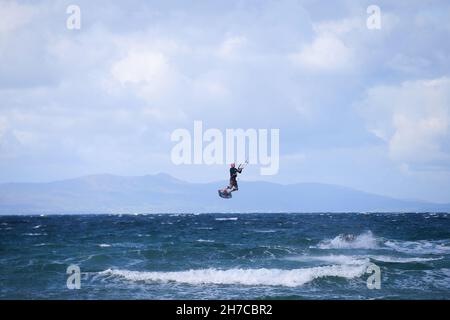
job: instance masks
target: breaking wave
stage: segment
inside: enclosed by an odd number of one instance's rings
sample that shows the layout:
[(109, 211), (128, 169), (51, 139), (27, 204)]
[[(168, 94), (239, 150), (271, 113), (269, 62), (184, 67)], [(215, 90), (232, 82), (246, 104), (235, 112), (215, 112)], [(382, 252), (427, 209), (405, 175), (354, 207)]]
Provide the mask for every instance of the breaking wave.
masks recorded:
[(337, 265), (288, 270), (278, 269), (242, 269), (238, 268), (223, 270), (212, 268), (173, 272), (148, 272), (108, 269), (100, 273), (101, 275), (117, 277), (131, 281), (142, 282), (173, 282), (184, 283), (193, 285), (216, 284), (259, 286), (279, 286), (292, 287), (301, 286), (318, 278), (331, 277), (337, 277), (350, 279), (362, 276), (366, 270), (366, 263), (359, 265)]
[(409, 254), (450, 254), (450, 246), (446, 243), (441, 241), (437, 242), (421, 240), (422, 241), (386, 241), (385, 245), (389, 248), (396, 251)]
[(336, 264), (347, 265), (359, 265), (364, 263), (368, 263), (372, 260), (381, 262), (394, 263), (419, 263), (440, 260), (444, 257), (427, 258), (419, 257), (397, 257), (385, 255), (337, 255), (315, 256), (309, 256), (305, 255), (303, 256), (295, 256), (286, 258), (286, 260), (296, 261), (303, 262), (312, 262), (316, 261)]
[(378, 241), (373, 235), (371, 231), (366, 232), (361, 234), (357, 236), (350, 235), (346, 235), (342, 234), (332, 239), (328, 239), (320, 242), (317, 246), (317, 248), (324, 249), (374, 249), (378, 248)]
[(405, 263), (426, 262), (444, 259), (442, 258), (444, 257), (430, 258), (413, 257), (409, 258), (398, 257), (386, 256), (371, 256), (371, 259), (378, 261), (392, 263)]

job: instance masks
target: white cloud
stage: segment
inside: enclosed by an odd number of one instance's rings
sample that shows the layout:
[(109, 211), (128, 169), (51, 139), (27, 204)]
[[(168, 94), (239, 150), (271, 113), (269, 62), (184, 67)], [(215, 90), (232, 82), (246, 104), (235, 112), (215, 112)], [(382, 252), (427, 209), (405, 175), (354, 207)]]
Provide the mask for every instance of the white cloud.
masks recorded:
[(326, 21), (319, 23), (313, 25), (313, 29), (316, 33), (321, 34), (328, 34), (343, 35), (352, 31), (356, 29), (365, 28), (364, 20), (360, 18), (346, 18), (348, 19)]
[(164, 92), (168, 89), (173, 79), (173, 72), (169, 64), (167, 57), (161, 52), (145, 51), (135, 51), (133, 50), (128, 53), (126, 57), (114, 63), (111, 69), (111, 73), (114, 79), (118, 81), (122, 86), (133, 85), (137, 85), (141, 94), (149, 98), (151, 98)]
[(305, 47), (298, 53), (291, 55), (291, 58), (294, 63), (309, 69), (322, 70), (341, 70), (351, 66), (352, 58), (353, 54), (351, 49), (344, 44), (340, 39), (332, 35), (320, 35), (315, 39), (311, 45)]
[(335, 21), (327, 21), (313, 25), (313, 29), (316, 34), (315, 38), (310, 44), (303, 46), (299, 52), (290, 55), (291, 61), (295, 64), (310, 70), (329, 71), (336, 71), (351, 68), (355, 60), (355, 54), (353, 49), (348, 45), (344, 39), (346, 34), (361, 26), (361, 21), (358, 19), (344, 19)]
[(398, 86), (381, 86), (372, 88), (368, 90), (366, 99), (359, 106), (366, 119), (369, 130), (387, 143), (390, 157), (394, 160), (408, 164), (417, 164), (430, 165), (448, 162), (450, 158), (449, 150), (450, 136), (450, 78), (445, 77), (432, 80), (422, 80), (405, 82)]
[(391, 68), (398, 71), (406, 73), (418, 74), (422, 71), (430, 67), (432, 64), (430, 60), (420, 57), (413, 57), (398, 53), (386, 64)]
[(197, 92), (197, 94), (200, 98), (206, 94), (206, 96), (220, 98), (225, 98), (229, 93), (229, 91), (225, 85), (219, 81), (216, 81), (212, 79), (208, 79), (202, 80), (202, 79), (195, 82), (194, 87)]
[(225, 39), (220, 45), (218, 51), (220, 56), (224, 58), (232, 58), (236, 57), (238, 50), (244, 46), (247, 42), (247, 38), (243, 36), (230, 36)]
[(30, 21), (34, 14), (34, 9), (30, 6), (24, 5), (20, 5), (15, 2), (11, 1), (0, 1), (0, 36), (6, 34), (15, 30), (25, 25)]

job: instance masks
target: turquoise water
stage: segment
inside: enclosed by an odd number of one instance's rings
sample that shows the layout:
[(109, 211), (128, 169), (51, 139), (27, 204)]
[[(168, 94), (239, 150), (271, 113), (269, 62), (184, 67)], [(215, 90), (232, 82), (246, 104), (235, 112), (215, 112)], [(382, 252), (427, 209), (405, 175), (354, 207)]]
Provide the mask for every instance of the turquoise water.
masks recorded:
[[(0, 216), (0, 299), (450, 299), (450, 213), (369, 214), (355, 213), (335, 214), (310, 214), (237, 214), (123, 215), (19, 216)], [(81, 272), (81, 289), (68, 290), (66, 268), (72, 264), (79, 265)], [(367, 289), (367, 267), (373, 263), (381, 268), (381, 289)]]

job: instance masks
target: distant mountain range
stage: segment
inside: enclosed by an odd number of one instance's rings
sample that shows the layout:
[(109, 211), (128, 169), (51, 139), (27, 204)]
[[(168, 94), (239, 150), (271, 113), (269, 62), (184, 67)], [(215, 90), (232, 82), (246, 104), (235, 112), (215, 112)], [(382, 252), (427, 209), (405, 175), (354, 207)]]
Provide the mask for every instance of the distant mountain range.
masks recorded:
[(213, 183), (188, 183), (165, 174), (131, 177), (109, 175), (95, 175), (60, 181), (45, 183), (10, 183), (0, 184), (0, 214), (45, 214), (90, 213), (163, 213), (244, 212), (389, 212), (450, 211), (450, 204), (439, 204), (417, 201), (402, 200), (368, 193), (341, 186), (313, 183), (303, 183), (284, 185), (266, 182), (254, 182), (240, 181), (240, 191), (233, 193), (233, 198), (228, 200), (218, 197), (217, 190), (226, 185), (226, 180)]

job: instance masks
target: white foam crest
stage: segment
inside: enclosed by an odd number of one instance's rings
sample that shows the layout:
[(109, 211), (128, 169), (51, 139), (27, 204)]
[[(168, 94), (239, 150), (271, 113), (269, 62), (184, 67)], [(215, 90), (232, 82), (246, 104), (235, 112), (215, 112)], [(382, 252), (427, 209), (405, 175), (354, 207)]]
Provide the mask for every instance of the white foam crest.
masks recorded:
[(251, 231), (254, 231), (252, 232), (259, 233), (273, 233), (277, 232), (277, 230), (269, 229), (265, 230), (267, 229), (256, 229)]
[(43, 246), (50, 245), (50, 243), (37, 243), (39, 244), (35, 244), (32, 246), (38, 247)]
[(200, 242), (212, 243), (216, 241), (215, 240), (203, 239), (199, 239), (195, 241)]
[(387, 247), (396, 251), (409, 254), (450, 254), (450, 247), (444, 243), (440, 242), (435, 242), (422, 240), (420, 241), (386, 241), (385, 244)]
[(399, 263), (404, 263), (425, 262), (438, 260), (440, 260), (444, 257), (430, 258), (412, 257), (408, 258), (400, 257), (384, 256), (378, 255), (376, 256), (371, 256), (371, 259), (378, 261), (384, 262)]
[(117, 270), (109, 269), (99, 273), (108, 276), (116, 276), (131, 281), (158, 282), (177, 282), (195, 285), (210, 284), (216, 284), (260, 286), (277, 286), (294, 287), (303, 285), (318, 278), (329, 277), (338, 277), (350, 279), (362, 276), (366, 270), (366, 265), (357, 265), (351, 266), (345, 265), (334, 265), (328, 266), (288, 270), (276, 269), (242, 269), (236, 268), (232, 269), (222, 270), (212, 268), (173, 272), (146, 272), (123, 270)]
[(404, 263), (425, 262), (439, 260), (443, 259), (443, 257), (430, 258), (416, 257), (398, 257), (383, 255), (336, 255), (316, 256), (312, 256), (305, 255), (301, 256), (295, 256), (286, 258), (286, 260), (296, 261), (303, 262), (313, 262), (317, 261), (322, 262), (345, 265), (357, 265), (370, 262), (369, 258), (378, 261), (382, 262), (399, 263)]
[(103, 243), (98, 245), (100, 247), (111, 247), (111, 245), (110, 244), (106, 244)]
[(304, 256), (295, 256), (286, 258), (286, 260), (296, 261), (303, 262), (311, 262), (318, 261), (330, 263), (334, 264), (347, 265), (359, 265), (368, 263), (369, 261), (368, 257), (364, 256), (359, 256), (337, 255), (315, 256), (302, 255)]
[(320, 242), (317, 247), (321, 249), (373, 249), (378, 248), (378, 241), (373, 235), (371, 231), (366, 232), (361, 234), (355, 237), (351, 238), (344, 235), (340, 235), (332, 239), (328, 239)]
[(238, 217), (231, 217), (227, 218), (215, 218), (216, 221), (234, 221), (238, 220)]

